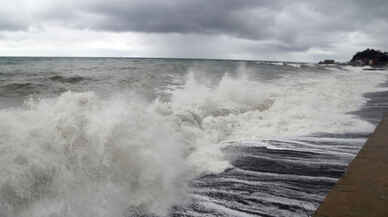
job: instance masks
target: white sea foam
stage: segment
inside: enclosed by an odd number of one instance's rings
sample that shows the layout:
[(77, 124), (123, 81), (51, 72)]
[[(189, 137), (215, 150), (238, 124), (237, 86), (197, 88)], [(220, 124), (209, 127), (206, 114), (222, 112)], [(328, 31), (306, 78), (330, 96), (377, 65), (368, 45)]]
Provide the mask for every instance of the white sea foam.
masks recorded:
[(382, 90), (385, 88), (378, 88), (377, 85), (386, 79), (386, 72), (366, 73), (359, 68), (348, 67), (343, 70), (333, 68), (331, 72), (324, 73), (308, 72), (284, 76), (283, 78), (269, 83), (265, 83), (252, 80), (245, 76), (234, 78), (227, 75), (214, 87), (208, 87), (196, 81), (191, 73), (186, 84), (183, 88), (172, 91), (172, 98), (168, 105), (175, 114), (189, 113), (198, 118), (201, 127), (215, 144), (225, 140), (259, 139), (300, 136), (318, 132), (334, 133), (357, 132), (368, 132), (373, 130), (373, 125), (348, 113), (359, 109), (367, 101), (362, 95), (367, 92)]
[(371, 131), (374, 126), (347, 113), (359, 109), (365, 102), (362, 93), (378, 90), (377, 84), (385, 80), (386, 72), (364, 72), (353, 67), (346, 70), (333, 69), (327, 73), (301, 73), (289, 75), (269, 83), (254, 80), (245, 75), (234, 77), (226, 74), (216, 85), (206, 85), (195, 79), (195, 73), (189, 73), (185, 85), (169, 89), (170, 101), (158, 99), (148, 104), (132, 94), (119, 94), (110, 98), (101, 98), (92, 92), (76, 93), (68, 92), (51, 99), (30, 100), (23, 108), (0, 109), (0, 216), (34, 216), (38, 217), (59, 216), (123, 216), (136, 212), (142, 212), (166, 215), (172, 206), (186, 200), (187, 181), (202, 173), (219, 172), (230, 166), (223, 158), (220, 148), (224, 141), (256, 140), (266, 138), (293, 137), (319, 132), (334, 132)]
[[(195, 130), (190, 131), (189, 127), (178, 126), (173, 118), (161, 115), (148, 105), (143, 104), (140, 99), (120, 96), (109, 99), (101, 99), (92, 92), (80, 93), (67, 92), (54, 99), (45, 99), (29, 102), (26, 108), (0, 110), (0, 209), (3, 216), (125, 216), (126, 212), (140, 211), (165, 216), (172, 205), (183, 202), (188, 180), (194, 177), (200, 167), (195, 167), (194, 163), (204, 161), (196, 158), (206, 156), (206, 153), (198, 152), (189, 146), (195, 147)], [(210, 154), (216, 158), (217, 151)], [(227, 164), (221, 160), (219, 164)]]

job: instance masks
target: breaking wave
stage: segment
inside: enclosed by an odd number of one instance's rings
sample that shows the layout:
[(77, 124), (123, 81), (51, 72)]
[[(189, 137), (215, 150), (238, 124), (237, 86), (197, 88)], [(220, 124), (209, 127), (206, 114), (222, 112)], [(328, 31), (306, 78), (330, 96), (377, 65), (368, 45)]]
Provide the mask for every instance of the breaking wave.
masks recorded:
[(184, 160), (182, 138), (171, 124), (165, 122), (161, 116), (149, 110), (138, 102), (128, 101), (119, 97), (106, 100), (101, 99), (92, 92), (80, 93), (67, 92), (55, 99), (45, 99), (29, 102), (26, 109), (3, 110), (0, 114), (1, 126), (0, 135), (2, 139), (0, 148), (1, 158), (1, 175), (0, 190), (1, 210), (12, 216), (123, 216), (129, 207), (140, 207), (152, 213), (164, 214), (175, 203), (180, 200), (185, 190), (185, 180), (191, 178), (189, 168)]
[(135, 213), (165, 216), (175, 206), (190, 201), (187, 196), (190, 192), (189, 181), (202, 174), (220, 172), (231, 166), (223, 157), (221, 149), (226, 142), (271, 137), (282, 137), (304, 135), (322, 131), (327, 132), (348, 130), (370, 129), (372, 125), (358, 119), (347, 113), (360, 107), (364, 103), (363, 92), (373, 91), (384, 75), (377, 73), (365, 76), (361, 71), (349, 70), (320, 75), (309, 73), (286, 76), (269, 84), (253, 80), (246, 76), (233, 77), (227, 74), (215, 85), (205, 85), (197, 80), (194, 73), (189, 74), (184, 85), (168, 88), (169, 100), (159, 98), (150, 103), (133, 94), (116, 94), (108, 98), (101, 97), (93, 92), (66, 92), (55, 98), (29, 99), (23, 107), (0, 110), (0, 206), (0, 216), (42, 217), (49, 216), (127, 216)]

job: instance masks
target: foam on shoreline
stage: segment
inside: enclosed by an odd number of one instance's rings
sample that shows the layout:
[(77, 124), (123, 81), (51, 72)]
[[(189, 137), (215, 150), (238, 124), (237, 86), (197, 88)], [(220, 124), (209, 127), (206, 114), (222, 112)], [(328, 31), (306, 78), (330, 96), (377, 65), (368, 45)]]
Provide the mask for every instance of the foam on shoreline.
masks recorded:
[(316, 212), (314, 217), (323, 217), (327, 216), (334, 217), (341, 217), (346, 216), (350, 217), (373, 216), (378, 217), (383, 216), (387, 216), (388, 212), (387, 202), (388, 202), (388, 172), (388, 136), (386, 133), (388, 130), (388, 117), (386, 114), (383, 120), (376, 129), (354, 160), (350, 164), (345, 174), (337, 183)]

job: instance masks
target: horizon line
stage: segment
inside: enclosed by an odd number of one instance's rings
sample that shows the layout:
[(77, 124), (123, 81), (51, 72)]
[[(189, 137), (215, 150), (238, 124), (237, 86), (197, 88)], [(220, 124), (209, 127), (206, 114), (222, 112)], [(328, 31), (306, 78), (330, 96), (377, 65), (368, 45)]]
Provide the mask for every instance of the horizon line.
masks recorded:
[(197, 60), (218, 61), (232, 61), (236, 62), (240, 61), (249, 62), (275, 62), (294, 63), (314, 63), (316, 62), (302, 61), (278, 60), (274, 60), (254, 59), (248, 59), (218, 58), (207, 58), (185, 57), (139, 57), (117, 56), (10, 56), (0, 55), (0, 58), (101, 58), (122, 59), (155, 59), (186, 60)]

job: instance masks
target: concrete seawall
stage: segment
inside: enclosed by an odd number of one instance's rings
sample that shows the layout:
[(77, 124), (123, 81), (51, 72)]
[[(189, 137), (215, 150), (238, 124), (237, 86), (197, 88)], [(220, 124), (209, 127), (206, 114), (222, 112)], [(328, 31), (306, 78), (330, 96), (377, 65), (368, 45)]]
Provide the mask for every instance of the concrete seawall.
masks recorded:
[(314, 217), (388, 217), (388, 114), (384, 118), (380, 123), (373, 134), (369, 138), (368, 140), (354, 160), (350, 164), (345, 174), (336, 184), (313, 216)]

